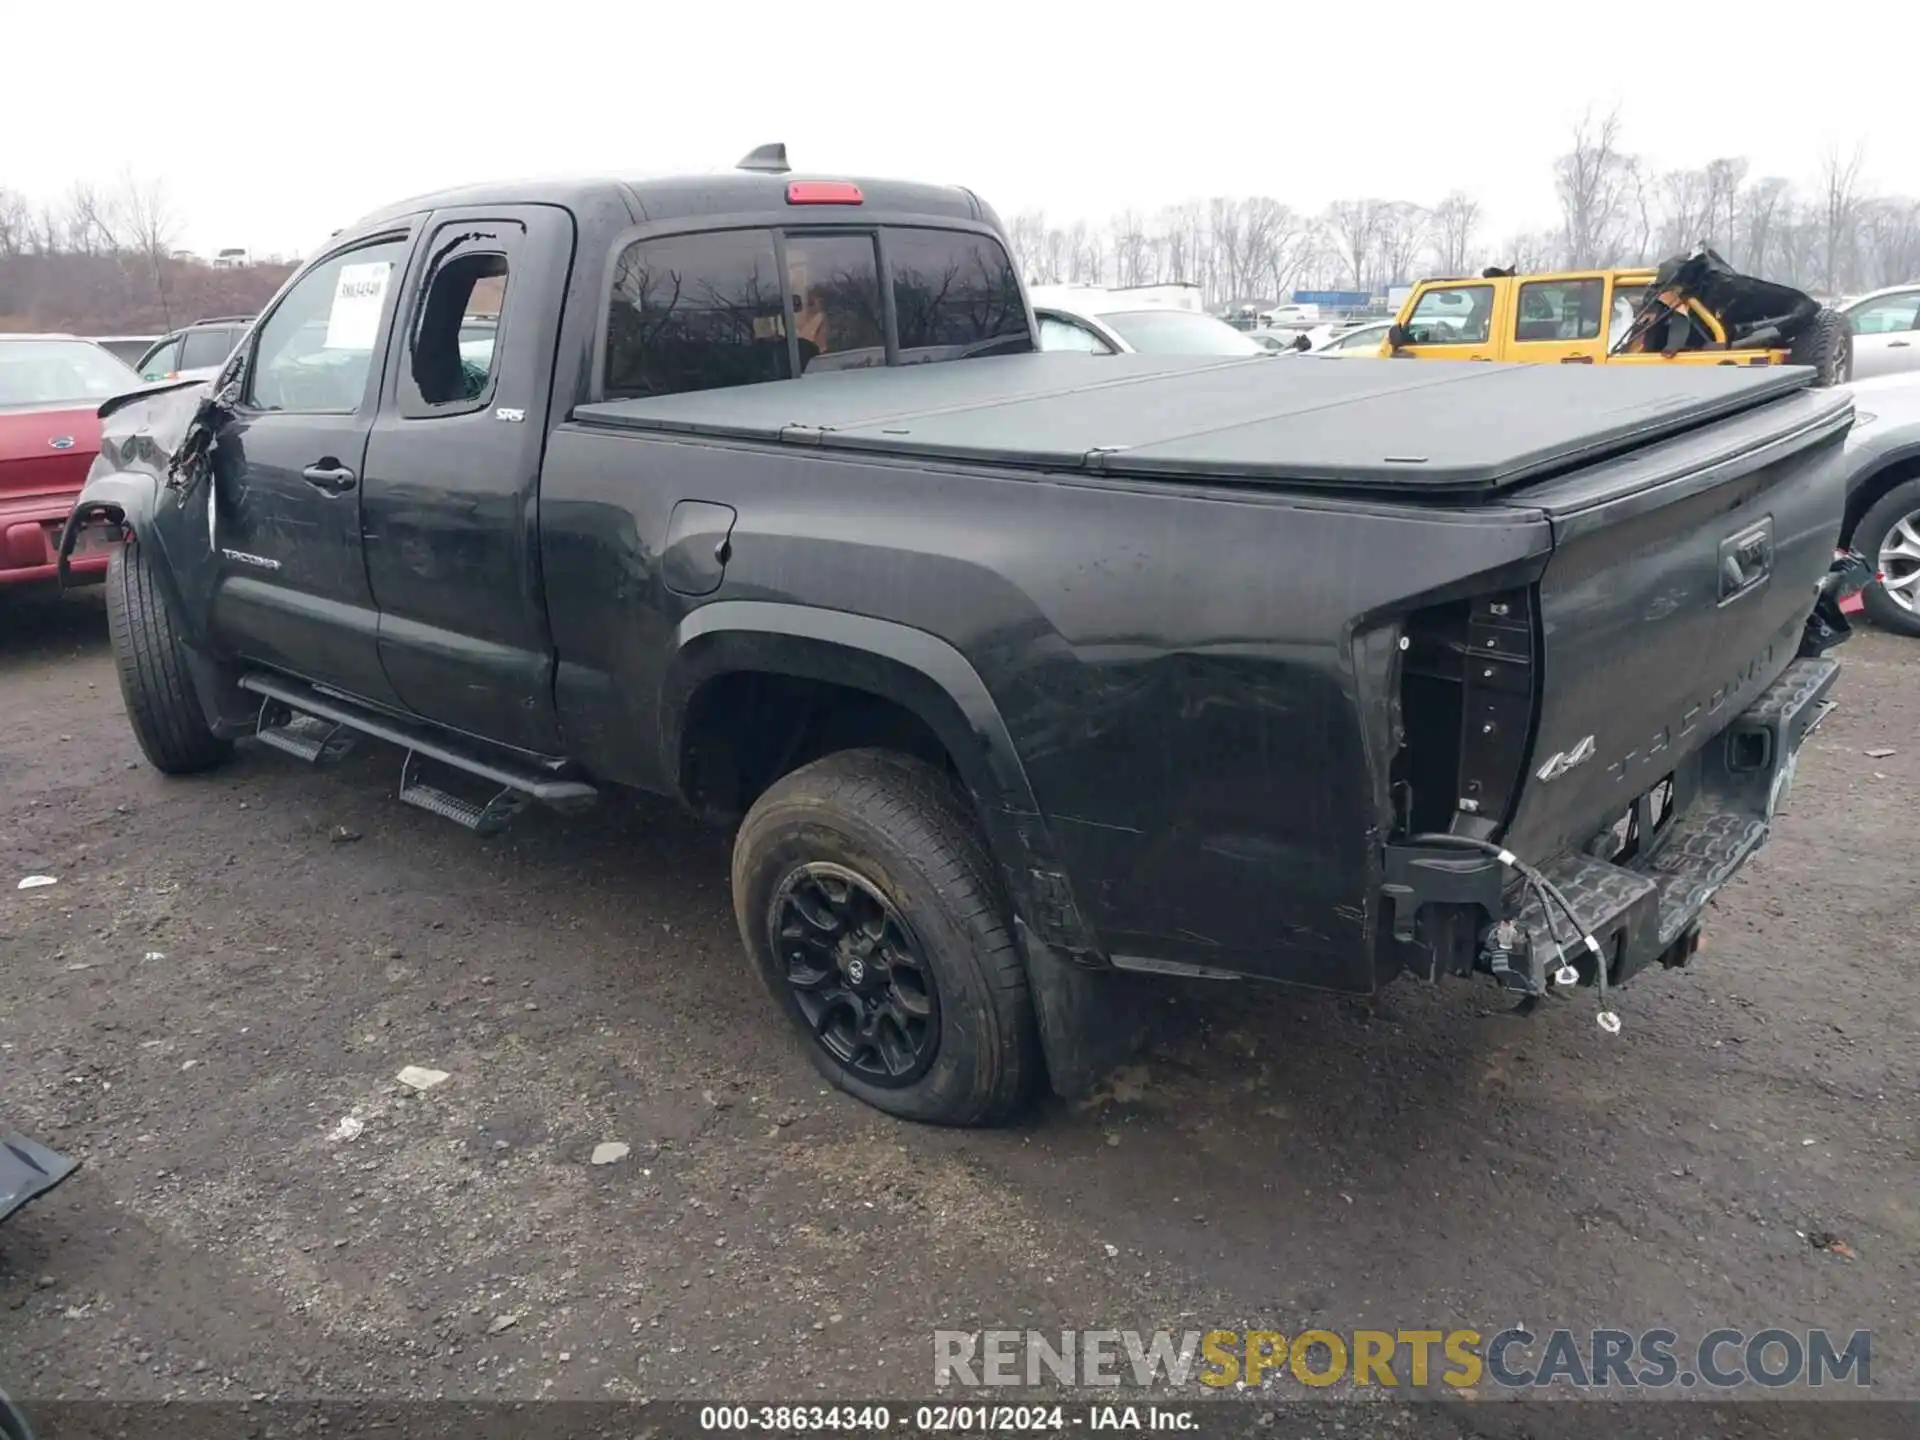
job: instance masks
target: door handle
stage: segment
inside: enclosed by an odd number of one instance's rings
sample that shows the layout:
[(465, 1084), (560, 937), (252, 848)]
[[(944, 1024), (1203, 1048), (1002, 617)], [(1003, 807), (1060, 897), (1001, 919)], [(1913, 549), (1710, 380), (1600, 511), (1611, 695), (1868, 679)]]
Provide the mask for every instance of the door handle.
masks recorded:
[(301, 473), (304, 480), (320, 489), (329, 493), (342, 493), (352, 490), (357, 483), (357, 477), (351, 469), (339, 465), (337, 461), (325, 460), (307, 467)]
[(1888, 348), (1910, 348), (1911, 342), (1896, 340), (1889, 343)]

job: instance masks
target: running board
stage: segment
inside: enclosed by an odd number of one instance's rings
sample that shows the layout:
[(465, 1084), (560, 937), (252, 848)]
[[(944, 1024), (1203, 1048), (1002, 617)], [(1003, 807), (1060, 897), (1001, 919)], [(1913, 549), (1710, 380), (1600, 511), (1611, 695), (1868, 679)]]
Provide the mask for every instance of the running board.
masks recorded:
[(339, 760), (351, 751), (356, 738), (353, 731), (342, 723), (296, 713), (283, 701), (264, 697), (256, 720), (255, 739), (313, 765)]
[[(263, 742), (313, 763), (338, 753), (344, 732), (356, 732), (405, 749), (399, 799), (483, 835), (496, 832), (531, 799), (565, 810), (582, 808), (598, 799), (597, 789), (582, 781), (565, 778), (559, 765), (545, 771), (503, 756), (484, 756), (461, 747), (459, 739), (417, 723), (377, 713), (343, 697), (296, 680), (249, 671), (239, 679), (239, 687), (264, 698), (258, 735)], [(471, 802), (419, 778), (419, 760), (428, 759), (492, 784), (496, 793), (484, 803)]]
[(484, 803), (470, 800), (420, 779), (417, 753), (410, 749), (403, 764), (398, 797), (402, 802), (449, 820), (475, 834), (484, 837), (499, 833), (528, 802), (527, 793), (502, 785)]

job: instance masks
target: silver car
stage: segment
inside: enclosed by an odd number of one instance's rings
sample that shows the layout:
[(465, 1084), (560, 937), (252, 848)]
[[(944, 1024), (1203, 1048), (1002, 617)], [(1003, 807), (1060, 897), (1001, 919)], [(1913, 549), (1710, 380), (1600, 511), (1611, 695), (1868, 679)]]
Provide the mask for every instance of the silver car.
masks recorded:
[(1920, 285), (1911, 284), (1877, 291), (1847, 300), (1842, 307), (1852, 333), (1853, 354), (1851, 376), (1858, 381), (1920, 369)]
[(1862, 594), (1866, 613), (1885, 630), (1920, 638), (1920, 371), (1855, 382), (1849, 386), (1857, 411), (1843, 451), (1847, 474), (1847, 506), (1843, 542), (1864, 554), (1882, 577)]
[(148, 381), (165, 381), (186, 379), (211, 379), (247, 333), (252, 316), (236, 316), (201, 320), (165, 336), (140, 357), (134, 368)]

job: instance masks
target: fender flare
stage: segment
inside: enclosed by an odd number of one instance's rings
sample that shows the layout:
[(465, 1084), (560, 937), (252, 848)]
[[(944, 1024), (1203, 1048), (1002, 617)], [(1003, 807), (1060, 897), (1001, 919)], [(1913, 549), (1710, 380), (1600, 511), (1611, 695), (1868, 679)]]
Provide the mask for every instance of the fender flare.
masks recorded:
[(60, 584), (67, 582), (68, 562), (82, 526), (89, 520), (105, 517), (121, 527), (153, 559), (151, 574), (163, 593), (177, 628), (189, 680), (214, 732), (228, 738), (251, 732), (254, 722), (253, 707), (244, 704), (232, 684), (231, 667), (221, 663), (208, 647), (203, 615), (190, 606), (156, 516), (164, 494), (162, 484), (154, 475), (138, 470), (105, 471), (89, 478), (70, 512), (59, 539), (57, 561)]
[(972, 794), (1015, 909), (1016, 922), (1043, 942), (1077, 954), (1097, 954), (1097, 947), (1077, 905), (1004, 718), (978, 673), (962, 653), (942, 638), (913, 627), (851, 613), (783, 602), (716, 601), (691, 611), (677, 627), (659, 706), (661, 759), (666, 775), (678, 776), (684, 726), (694, 697), (706, 683), (724, 674), (748, 671), (781, 674), (858, 688), (899, 704), (925, 722), (948, 750)]
[(1899, 446), (1876, 457), (1870, 469), (1848, 477), (1845, 500), (1846, 536), (1850, 539), (1853, 528), (1878, 499), (1878, 495), (1872, 493), (1890, 471), (1910, 464), (1920, 457), (1920, 442)]

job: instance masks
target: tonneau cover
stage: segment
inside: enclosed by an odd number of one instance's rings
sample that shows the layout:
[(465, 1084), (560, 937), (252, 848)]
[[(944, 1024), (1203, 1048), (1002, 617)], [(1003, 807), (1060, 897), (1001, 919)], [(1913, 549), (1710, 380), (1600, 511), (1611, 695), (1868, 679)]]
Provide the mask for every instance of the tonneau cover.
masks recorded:
[(1508, 365), (1268, 356), (1229, 359), (1050, 353), (826, 373), (788, 381), (582, 406), (575, 420), (595, 425), (1131, 477), (1457, 492), (1501, 490), (1686, 430), (1805, 386), (1813, 374), (1804, 368)]

